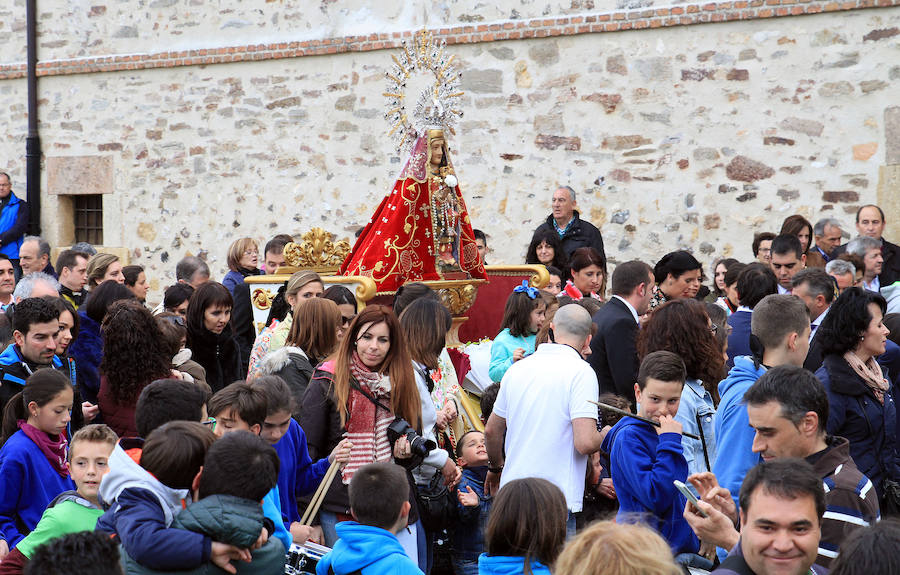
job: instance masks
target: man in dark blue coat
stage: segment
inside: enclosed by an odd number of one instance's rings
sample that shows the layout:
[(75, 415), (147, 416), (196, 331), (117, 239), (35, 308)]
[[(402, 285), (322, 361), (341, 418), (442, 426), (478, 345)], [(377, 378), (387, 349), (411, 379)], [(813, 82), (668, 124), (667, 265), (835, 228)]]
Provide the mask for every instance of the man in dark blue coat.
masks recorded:
[(6, 254), (13, 263), (17, 279), (22, 274), (19, 265), (19, 250), (29, 221), (29, 209), (27, 203), (18, 198), (12, 191), (11, 177), (6, 173), (0, 171), (0, 253)]
[(589, 222), (581, 219), (579, 212), (575, 210), (576, 206), (576, 193), (570, 186), (562, 186), (554, 191), (552, 202), (552, 214), (534, 231), (535, 235), (549, 231), (554, 231), (559, 235), (566, 258), (570, 258), (575, 250), (582, 247), (592, 247), (606, 260), (601, 232)]
[(612, 298), (593, 317), (597, 330), (591, 341), (591, 353), (589, 362), (597, 374), (600, 393), (612, 393), (627, 398), (634, 405), (634, 388), (639, 366), (636, 342), (639, 326), (639, 317), (647, 312), (654, 285), (654, 278), (650, 266), (636, 260), (617, 265), (612, 277)]

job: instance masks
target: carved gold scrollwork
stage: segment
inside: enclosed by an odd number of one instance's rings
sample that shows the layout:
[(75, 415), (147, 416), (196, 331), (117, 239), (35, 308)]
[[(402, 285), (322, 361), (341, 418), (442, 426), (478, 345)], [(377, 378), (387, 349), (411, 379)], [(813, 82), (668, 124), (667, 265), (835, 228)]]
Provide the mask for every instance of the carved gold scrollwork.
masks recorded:
[(477, 294), (477, 287), (471, 284), (455, 287), (451, 287), (439, 289), (438, 292), (442, 302), (450, 311), (453, 316), (458, 316), (466, 313), (473, 304)]
[(257, 309), (266, 310), (270, 308), (274, 295), (267, 289), (261, 288), (257, 288), (253, 290), (251, 301)]
[(336, 241), (336, 235), (319, 228), (313, 228), (308, 232), (304, 233), (300, 243), (289, 243), (285, 246), (284, 253), (285, 260), (287, 265), (299, 268), (324, 268), (339, 267), (350, 253), (351, 245), (347, 239)]

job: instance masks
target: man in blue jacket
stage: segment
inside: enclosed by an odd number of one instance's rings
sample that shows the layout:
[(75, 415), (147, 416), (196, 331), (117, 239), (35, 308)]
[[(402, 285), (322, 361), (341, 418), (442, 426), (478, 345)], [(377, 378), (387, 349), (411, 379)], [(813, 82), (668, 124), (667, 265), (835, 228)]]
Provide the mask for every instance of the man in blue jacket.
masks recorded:
[(29, 209), (27, 203), (18, 198), (12, 191), (11, 178), (6, 172), (0, 172), (0, 252), (8, 256), (13, 263), (17, 280), (21, 275), (21, 270), (19, 266), (19, 250), (29, 221)]
[(681, 424), (675, 420), (686, 376), (685, 366), (680, 357), (668, 351), (657, 351), (647, 355), (641, 364), (635, 389), (635, 394), (640, 416), (658, 422), (658, 426), (630, 417), (623, 418), (609, 431), (601, 448), (610, 454), (611, 475), (620, 506), (616, 521), (627, 521), (630, 516), (647, 514), (655, 518), (655, 528), (667, 541), (676, 555), (697, 553), (701, 544), (682, 515), (686, 500), (673, 484), (676, 479), (685, 483), (689, 469), (682, 448)]
[[(0, 356), (0, 423), (2, 423), (2, 414), (9, 399), (24, 388), (27, 377), (37, 370), (47, 367), (64, 371), (69, 376), (68, 370), (56, 355), (57, 337), (59, 330), (59, 313), (53, 305), (41, 298), (26, 298), (16, 305), (12, 323), (14, 344), (7, 347)], [(83, 422), (80, 395), (73, 404), (72, 425), (77, 429)]]
[(746, 406), (743, 402), (744, 394), (768, 368), (784, 365), (803, 366), (809, 347), (810, 322), (808, 310), (803, 300), (795, 296), (774, 294), (764, 297), (753, 311), (751, 333), (759, 342), (763, 349), (762, 357), (743, 356), (735, 358), (735, 364), (726, 378), (718, 385), (720, 400), (715, 418), (715, 435), (717, 445), (728, 447), (718, 451), (713, 470), (721, 486), (729, 490), (737, 506), (740, 487), (748, 471), (761, 461), (759, 454), (753, 452), (752, 448), (755, 432), (750, 425)]
[(336, 527), (339, 538), (331, 552), (325, 555), (317, 565), (317, 575), (347, 575), (353, 573), (364, 575), (421, 575), (423, 571), (406, 555), (395, 534), (407, 526), (409, 509), (408, 492), (409, 487), (404, 469), (394, 463), (373, 463), (361, 467), (354, 474), (349, 486), (349, 495), (351, 512), (356, 521), (339, 522)]

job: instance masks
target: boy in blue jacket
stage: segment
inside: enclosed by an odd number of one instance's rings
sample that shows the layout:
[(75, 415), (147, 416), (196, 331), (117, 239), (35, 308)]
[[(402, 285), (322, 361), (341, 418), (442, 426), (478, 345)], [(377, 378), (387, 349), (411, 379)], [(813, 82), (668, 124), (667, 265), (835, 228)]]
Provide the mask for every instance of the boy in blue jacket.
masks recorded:
[(199, 422), (175, 421), (166, 424), (152, 432), (144, 444), (139, 465), (117, 444), (109, 460), (110, 470), (100, 484), (100, 498), (109, 509), (98, 520), (96, 529), (114, 536), (121, 545), (123, 552), (143, 566), (159, 570), (191, 569), (211, 561), (224, 569), (232, 558), (250, 559), (249, 551), (214, 541), (202, 534), (170, 527), (176, 515), (190, 499), (189, 491), (203, 464), (207, 449), (215, 440), (214, 434)]
[(483, 433), (479, 431), (469, 431), (460, 438), (457, 444), (457, 461), (463, 468), (462, 478), (458, 486), (458, 520), (453, 531), (453, 548), (452, 561), (456, 575), (478, 575), (478, 557), (485, 551), (483, 534), (487, 521), (492, 501), (484, 492), (484, 483), (488, 469), (489, 462)]
[(675, 420), (686, 375), (685, 365), (678, 355), (665, 351), (657, 351), (647, 355), (641, 364), (635, 390), (636, 401), (639, 406), (638, 415), (659, 423), (658, 427), (633, 418), (625, 417), (612, 428), (603, 442), (602, 449), (610, 453), (612, 481), (620, 504), (617, 521), (622, 522), (637, 514), (652, 516), (651, 524), (669, 543), (675, 555), (685, 553), (694, 554), (700, 549), (699, 541), (682, 515), (686, 502), (684, 497), (673, 484), (674, 480), (686, 481), (688, 469), (681, 442), (682, 425)]
[(320, 560), (316, 569), (317, 575), (346, 575), (356, 572), (366, 575), (422, 575), (422, 571), (406, 554), (396, 537), (396, 533), (407, 526), (410, 504), (408, 500), (409, 486), (404, 468), (392, 463), (374, 463), (363, 466), (356, 471), (349, 485), (349, 496), (352, 516), (357, 520), (338, 523), (336, 527), (339, 538), (333, 549)]

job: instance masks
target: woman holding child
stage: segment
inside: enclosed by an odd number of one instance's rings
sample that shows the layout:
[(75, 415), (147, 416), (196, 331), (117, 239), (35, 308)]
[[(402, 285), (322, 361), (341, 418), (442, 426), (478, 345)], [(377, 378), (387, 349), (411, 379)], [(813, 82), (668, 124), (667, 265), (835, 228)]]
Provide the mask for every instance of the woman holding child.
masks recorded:
[[(414, 461), (408, 441), (404, 438), (398, 439), (392, 448), (386, 429), (397, 419), (403, 419), (418, 431), (422, 431), (421, 404), (410, 359), (397, 316), (386, 306), (370, 305), (357, 315), (350, 325), (333, 359), (325, 362), (315, 371), (303, 398), (298, 419), (306, 434), (310, 456), (314, 460), (326, 456), (346, 436), (353, 444), (348, 465), (343, 469), (340, 481), (333, 482), (326, 495), (319, 515), (327, 546), (332, 546), (337, 537), (334, 527), (337, 522), (350, 518), (348, 485), (356, 469), (367, 463), (389, 461), (392, 455), (408, 469), (422, 461)], [(417, 513), (411, 512), (407, 530), (401, 531), (398, 537), (411, 556), (416, 556), (416, 529)], [(410, 494), (414, 509), (414, 493), (411, 489)]]

